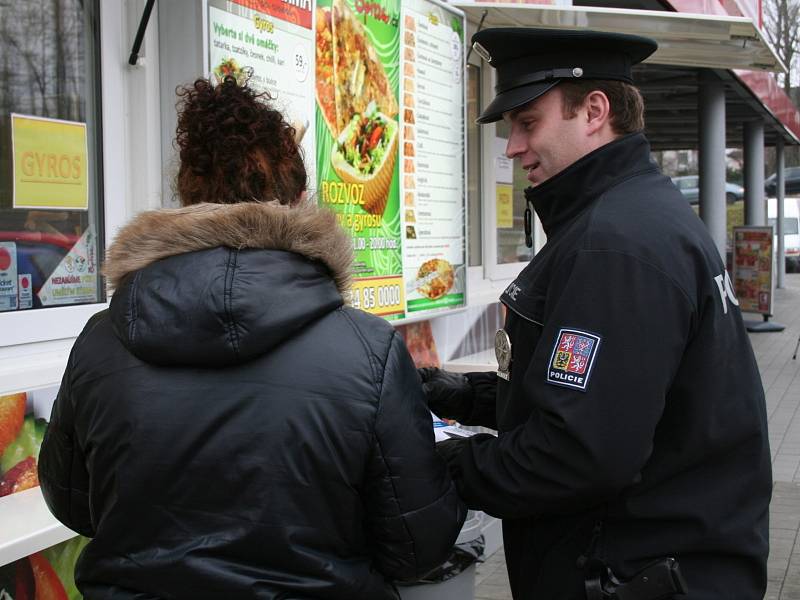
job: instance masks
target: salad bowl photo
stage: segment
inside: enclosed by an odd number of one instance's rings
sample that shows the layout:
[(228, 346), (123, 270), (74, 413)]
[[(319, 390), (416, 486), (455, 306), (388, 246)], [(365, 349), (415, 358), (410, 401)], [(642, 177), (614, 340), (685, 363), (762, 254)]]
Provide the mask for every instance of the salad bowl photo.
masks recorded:
[(386, 206), (396, 159), (398, 130), (397, 122), (378, 111), (374, 103), (370, 103), (363, 114), (354, 114), (337, 139), (331, 158), (332, 167), (339, 177), (346, 183), (363, 185), (363, 209), (371, 214), (382, 215)]
[(234, 77), (238, 85), (244, 85), (252, 75), (253, 71), (252, 67), (241, 67), (234, 58), (229, 57), (221, 60), (219, 64), (212, 70), (215, 82), (218, 85), (222, 83), (227, 76)]

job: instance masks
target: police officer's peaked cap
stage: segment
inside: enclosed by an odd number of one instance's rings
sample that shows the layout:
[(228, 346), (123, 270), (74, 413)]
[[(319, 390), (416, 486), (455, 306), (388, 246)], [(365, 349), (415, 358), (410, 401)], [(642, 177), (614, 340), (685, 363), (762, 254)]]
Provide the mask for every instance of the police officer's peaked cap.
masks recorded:
[(615, 80), (632, 83), (631, 67), (647, 58), (657, 49), (657, 43), (649, 38), (633, 35), (582, 30), (578, 31), (526, 28), (492, 28), (479, 31), (472, 38), (474, 50), (497, 70), (496, 96), (476, 121), (483, 124), (500, 120), (503, 113), (524, 105), (545, 93), (559, 82), (566, 79), (592, 79)]

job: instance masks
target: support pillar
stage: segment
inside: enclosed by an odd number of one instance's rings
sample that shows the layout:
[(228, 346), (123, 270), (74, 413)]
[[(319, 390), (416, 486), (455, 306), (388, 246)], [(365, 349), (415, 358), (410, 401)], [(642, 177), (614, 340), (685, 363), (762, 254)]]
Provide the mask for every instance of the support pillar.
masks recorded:
[(744, 205), (745, 213), (745, 224), (752, 226), (762, 226), (766, 224), (766, 210), (764, 194), (764, 126), (763, 121), (752, 121), (744, 123), (744, 175), (745, 201)]
[(699, 212), (715, 243), (724, 263), (726, 260), (727, 216), (725, 196), (725, 148), (726, 144), (725, 129), (725, 91), (723, 82), (709, 69), (700, 73), (700, 84), (698, 105), (699, 123)]
[(785, 171), (784, 166), (784, 143), (783, 138), (779, 136), (776, 146), (776, 222), (775, 229), (777, 240), (776, 249), (777, 271), (777, 279), (776, 284), (777, 288), (785, 288), (785, 249), (784, 226)]

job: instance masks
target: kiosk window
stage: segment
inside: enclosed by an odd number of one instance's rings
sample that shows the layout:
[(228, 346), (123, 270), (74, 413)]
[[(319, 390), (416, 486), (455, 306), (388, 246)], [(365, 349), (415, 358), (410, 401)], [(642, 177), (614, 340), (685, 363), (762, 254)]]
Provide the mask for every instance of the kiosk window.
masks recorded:
[(104, 287), (98, 271), (102, 234), (99, 84), (99, 17), (97, 0), (56, 0), (52, 2), (7, 2), (0, 4), (0, 198), (0, 312), (100, 302), (104, 300)]
[[(507, 218), (498, 218), (497, 229), (497, 264), (524, 262), (529, 261), (533, 255), (532, 249), (525, 246), (524, 221), (525, 201), (524, 190), (530, 185), (526, 178), (526, 173), (522, 168), (520, 159), (514, 158), (512, 172), (513, 182), (511, 186), (510, 197), (504, 200), (509, 204)], [(508, 124), (502, 120), (496, 123), (496, 136), (502, 140), (504, 145), (510, 134)]]
[(477, 266), (482, 264), (481, 203), (481, 128), (476, 122), (481, 110), (481, 68), (472, 64), (467, 64), (467, 162), (467, 191), (468, 213), (468, 266)]

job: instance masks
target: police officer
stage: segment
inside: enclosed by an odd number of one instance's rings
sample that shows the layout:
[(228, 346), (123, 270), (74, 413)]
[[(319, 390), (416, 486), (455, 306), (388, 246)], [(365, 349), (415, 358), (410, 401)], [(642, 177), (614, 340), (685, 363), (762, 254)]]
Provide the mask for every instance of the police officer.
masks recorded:
[(506, 559), (513, 596), (517, 600), (639, 599), (686, 597), (696, 600), (762, 600), (765, 590), (771, 472), (764, 395), (757, 367), (726, 267), (705, 227), (667, 177), (653, 164), (644, 130), (642, 97), (632, 84), (631, 67), (656, 51), (656, 42), (637, 36), (592, 32), (503, 28), (482, 30), (473, 37), (474, 49), (497, 70), (496, 96), (477, 121), (482, 124), (504, 119), (510, 127), (506, 155), (519, 160), (531, 185), (524, 193), (541, 220), (548, 242), (500, 296), (508, 314), (496, 340), (498, 373), (452, 374), (434, 369), (420, 370), (431, 408), (438, 415), (498, 429), (498, 437), (484, 434), (438, 444), (469, 506), (502, 518)]

